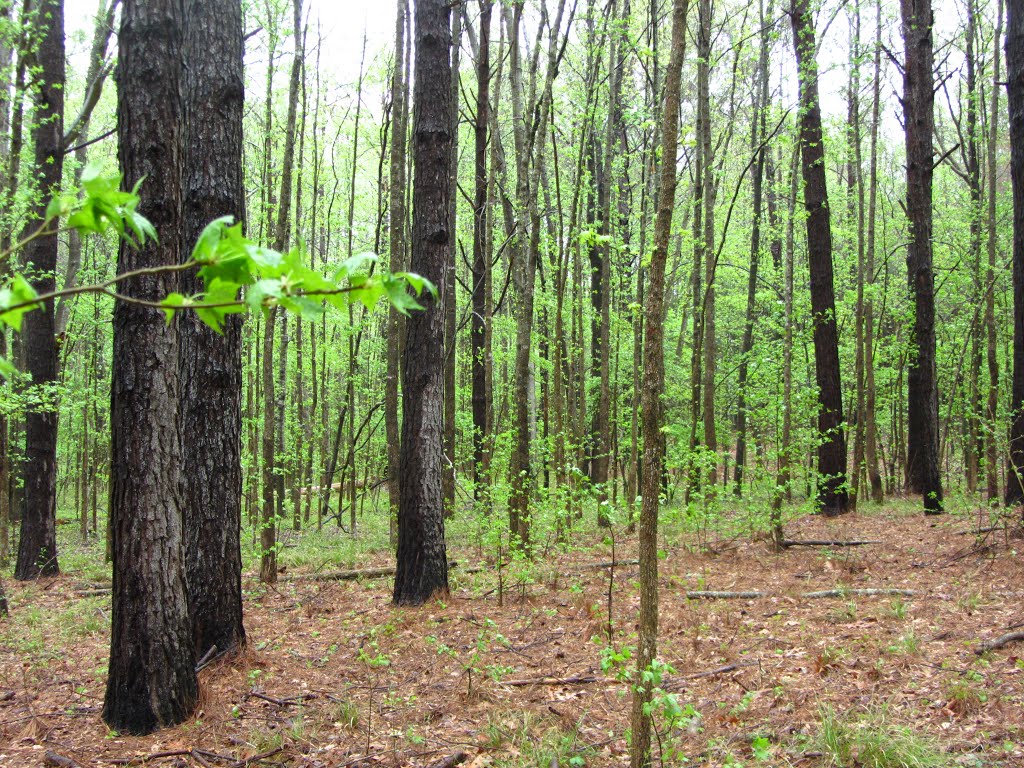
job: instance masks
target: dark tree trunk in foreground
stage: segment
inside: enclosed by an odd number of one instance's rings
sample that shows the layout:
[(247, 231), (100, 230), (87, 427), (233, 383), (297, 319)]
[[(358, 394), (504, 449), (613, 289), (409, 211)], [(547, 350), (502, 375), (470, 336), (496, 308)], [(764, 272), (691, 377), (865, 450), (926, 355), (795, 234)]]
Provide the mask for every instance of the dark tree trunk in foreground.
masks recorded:
[[(662, 130), (661, 176), (645, 310), (644, 365), (642, 389), (640, 393), (644, 441), (641, 487), (642, 503), (639, 523), (640, 603), (636, 679), (640, 679), (655, 659), (658, 630), (658, 578), (657, 545), (658, 516), (661, 490), (664, 437), (662, 432), (661, 399), (664, 387), (664, 313), (665, 273), (677, 182), (678, 119), (681, 85), (681, 70), (685, 52), (685, 40), (688, 0), (674, 0), (671, 52), (666, 78)], [(637, 686), (634, 690), (631, 721), (633, 736), (630, 753), (631, 768), (645, 768), (651, 765), (651, 716), (649, 710), (652, 693), (651, 686)]]
[[(435, 297), (425, 293), (419, 298), (425, 309), (413, 312), (407, 322), (407, 335), (403, 358), (403, 417), (400, 468), (401, 496), (398, 517), (398, 542), (394, 597), (395, 604), (421, 604), (436, 594), (448, 593), (448, 578), (441, 485), (444, 342), (443, 295)], [(419, 0), (414, 8), (415, 62), (413, 146), (413, 226), (410, 270), (432, 281), (440, 291), (452, 241), (450, 224), (452, 121), (449, 4), (446, 0)]]
[(1012, 505), (1024, 503), (1024, 1), (1010, 0), (1007, 4), (1007, 26), (1006, 47), (1013, 204), (1013, 244), (1014, 354), (1011, 396), (1010, 465), (1007, 481), (1006, 504)]
[[(183, 514), (189, 606), (196, 657), (202, 657), (213, 645), (223, 652), (245, 644), (242, 617), (240, 532), (241, 520), (241, 321), (239, 315), (228, 315), (221, 336), (205, 325), (193, 311), (178, 313), (180, 394), (179, 405), (179, 430), (182, 442)], [(242, 160), (243, 69), (242, 12), (240, 0), (189, 0), (184, 44), (187, 141), (183, 179), (183, 259), (207, 223), (221, 216), (232, 215), (240, 221), (244, 212)], [(200, 281), (191, 271), (181, 277), (181, 290), (187, 294), (200, 290)]]
[(819, 402), (818, 428), (819, 432), (818, 465), (819, 479), (818, 500), (822, 513), (829, 515), (841, 514), (847, 510), (848, 494), (846, 483), (847, 455), (843, 419), (839, 354), (833, 283), (832, 240), (827, 192), (813, 20), (807, 0), (794, 0), (791, 14), (800, 88), (800, 109), (799, 122), (804, 201), (807, 212), (807, 235), (811, 298), (814, 327), (815, 368)]
[[(59, 573), (56, 543), (56, 472), (58, 423), (56, 404), (44, 393), (57, 377), (57, 359), (54, 331), (54, 304), (49, 300), (42, 309), (27, 314), (24, 321), (24, 340), (27, 366), (33, 386), (39, 389), (42, 403), (27, 410), (25, 420), (26, 452), (24, 470), (25, 503), (21, 523), (21, 532), (15, 578), (25, 580)], [(35, 168), (40, 187), (39, 201), (28, 229), (33, 232), (44, 217), (48, 202), (60, 189), (63, 167), (63, 128), (65, 61), (63, 0), (46, 0), (40, 3), (35, 17), (39, 42), (36, 58), (40, 70), (34, 96), (36, 104), (33, 137), (35, 148)], [(41, 293), (54, 291), (59, 237), (54, 233), (32, 241), (25, 250), (26, 270), (34, 288)]]
[(932, 231), (932, 197), (934, 108), (931, 0), (900, 0), (905, 54), (903, 107), (906, 136), (907, 186), (906, 208), (910, 225), (910, 242), (907, 255), (908, 279), (914, 302), (915, 316), (912, 351), (908, 374), (907, 478), (909, 491), (922, 494), (926, 514), (942, 513), (942, 492), (939, 468), (938, 399), (936, 368), (936, 352)]
[[(109, 726), (125, 733), (142, 734), (186, 720), (197, 704), (198, 690), (183, 562), (181, 456), (176, 414), (178, 403), (178, 342), (175, 324), (168, 325), (160, 310), (118, 300), (115, 306), (112, 397), (112, 490), (113, 580), (111, 653), (103, 719)], [(125, 0), (119, 37), (118, 114), (119, 159), (126, 189), (144, 177), (138, 211), (152, 222), (160, 238), (137, 250), (121, 243), (117, 272), (179, 264), (182, 219), (181, 172), (184, 148), (182, 82), (183, 0)], [(174, 273), (135, 278), (120, 285), (122, 294), (155, 302), (179, 286)]]

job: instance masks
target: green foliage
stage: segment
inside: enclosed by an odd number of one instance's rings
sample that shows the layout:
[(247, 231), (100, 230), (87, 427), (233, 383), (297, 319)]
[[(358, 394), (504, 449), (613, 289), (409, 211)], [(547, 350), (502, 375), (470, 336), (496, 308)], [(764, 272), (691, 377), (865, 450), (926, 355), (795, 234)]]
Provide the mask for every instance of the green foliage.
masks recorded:
[[(343, 310), (356, 301), (371, 311), (383, 297), (403, 314), (422, 307), (408, 291), (411, 287), (417, 296), (426, 290), (436, 295), (436, 288), (427, 280), (410, 272), (391, 273), (381, 270), (375, 277), (376, 257), (368, 253), (346, 259), (329, 277), (308, 266), (308, 255), (299, 247), (283, 253), (261, 246), (246, 237), (230, 215), (212, 221), (202, 231), (187, 263), (121, 274), (106, 282), (40, 295), (21, 273), (13, 273), (0, 290), (0, 322), (20, 332), (23, 314), (42, 307), (42, 300), (85, 293), (105, 293), (126, 301), (141, 301), (114, 293), (111, 289), (118, 283), (139, 274), (170, 273), (196, 268), (204, 289), (191, 297), (173, 291), (159, 302), (170, 323), (178, 311), (191, 308), (208, 327), (220, 332), (225, 318), (230, 314), (268, 309), (277, 306), (310, 322), (321, 319), (325, 304)], [(64, 194), (54, 199), (47, 208), (46, 217), (37, 230), (0, 256), (0, 260), (7, 259), (37, 237), (58, 232), (61, 218), (82, 236), (101, 236), (110, 231), (137, 249), (158, 238), (154, 226), (138, 212), (140, 180), (130, 192), (121, 190), (119, 175), (105, 175), (94, 165), (83, 170), (81, 195)], [(15, 371), (10, 362), (0, 359), (0, 375), (9, 376)]]
[(839, 715), (829, 706), (821, 711), (820, 729), (813, 743), (824, 754), (828, 765), (837, 768), (939, 768), (947, 764), (945, 755), (929, 738), (915, 732), (907, 727), (894, 724), (888, 709), (884, 707), (858, 714)]

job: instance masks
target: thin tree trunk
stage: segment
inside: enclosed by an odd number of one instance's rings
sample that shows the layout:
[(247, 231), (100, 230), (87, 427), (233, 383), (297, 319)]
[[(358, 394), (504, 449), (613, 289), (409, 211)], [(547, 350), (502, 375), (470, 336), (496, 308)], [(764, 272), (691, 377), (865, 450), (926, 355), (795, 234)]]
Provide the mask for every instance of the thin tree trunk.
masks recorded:
[[(656, 657), (658, 628), (658, 523), (663, 445), (661, 396), (664, 388), (664, 315), (665, 271), (675, 200), (678, 140), (678, 119), (681, 85), (681, 70), (684, 57), (688, 0), (674, 0), (671, 52), (666, 77), (662, 131), (661, 175), (645, 316), (643, 388), (641, 392), (644, 444), (642, 503), (639, 525), (640, 599), (636, 681), (644, 681)], [(651, 704), (653, 684), (638, 683), (634, 688), (631, 718), (632, 740), (630, 747), (630, 768), (646, 768), (651, 765)]]
[(751, 146), (756, 157), (752, 182), (753, 211), (751, 233), (751, 251), (747, 290), (746, 315), (738, 376), (737, 433), (734, 479), (734, 491), (737, 496), (742, 496), (743, 478), (746, 461), (747, 423), (747, 384), (749, 361), (753, 348), (753, 341), (758, 273), (761, 245), (761, 225), (763, 194), (763, 180), (767, 148), (759, 147), (765, 136), (769, 94), (769, 33), (765, 23), (774, 14), (771, 2), (766, 13), (762, 0), (759, 17), (763, 29), (758, 64), (755, 106), (751, 132)]
[[(389, 229), (390, 269), (395, 272), (405, 269), (406, 185), (405, 171), (407, 135), (407, 83), (405, 79), (405, 33), (408, 22), (408, 0), (399, 0), (396, 23), (395, 60), (391, 86), (392, 110), (392, 139), (389, 162)], [(401, 344), (404, 322), (403, 318), (396, 308), (390, 307), (388, 313), (385, 391), (385, 422), (388, 468), (387, 484), (389, 501), (389, 525), (393, 544), (397, 542), (394, 524), (400, 501), (400, 451), (401, 431), (398, 407)]]
[(473, 462), (474, 500), (481, 504), (487, 494), (484, 480), (485, 454), (490, 429), (487, 406), (490, 396), (487, 387), (485, 335), (489, 322), (491, 258), (487, 248), (487, 233), (490, 214), (488, 204), (488, 131), (490, 119), (489, 91), (490, 87), (490, 30), (492, 14), (492, 0), (479, 0), (480, 12), (480, 27), (476, 66), (477, 76), (477, 92), (474, 146), (474, 219), (473, 242), (471, 342), (472, 346), (471, 374), (472, 378)]
[(882, 35), (881, 0), (876, 5), (876, 35), (874, 43), (874, 66), (868, 190), (867, 235), (865, 266), (865, 279), (869, 290), (864, 300), (864, 320), (865, 426), (865, 459), (872, 500), (879, 504), (884, 500), (883, 484), (879, 468), (877, 430), (874, 349), (874, 298), (876, 235), (878, 169), (878, 136), (880, 121), (880, 110)]
[[(1003, 0), (997, 0), (997, 11), (993, 50), (993, 66), (992, 99), (989, 128), (988, 167), (987, 179), (988, 183), (988, 234), (987, 245), (988, 265), (986, 285), (993, 287), (996, 279), (997, 247), (997, 164), (1000, 108), (999, 110), (999, 96), (1002, 86), (1000, 79), (1000, 51), (1003, 21)], [(999, 500), (998, 452), (996, 436), (997, 430), (999, 367), (997, 351), (997, 335), (995, 319), (995, 290), (991, 288), (986, 292), (984, 322), (986, 330), (986, 353), (989, 383), (987, 392), (985, 458), (987, 500), (989, 504), (997, 504)]]
[[(25, 316), (23, 334), (28, 371), (38, 402), (25, 410), (25, 463), (23, 473), (25, 498), (15, 578), (23, 580), (59, 574), (56, 535), (56, 489), (58, 413), (50, 390), (57, 377), (57, 354), (54, 330), (54, 304), (52, 300)], [(63, 121), (65, 75), (64, 0), (40, 0), (35, 17), (39, 42), (35, 60), (39, 69), (33, 95), (35, 106), (33, 135), (35, 171), (39, 184), (39, 202), (35, 205), (28, 228), (31, 232), (44, 220), (48, 202), (60, 192), (63, 168)], [(41, 294), (54, 291), (59, 241), (57, 232), (31, 240), (24, 252), (25, 269), (34, 289)]]

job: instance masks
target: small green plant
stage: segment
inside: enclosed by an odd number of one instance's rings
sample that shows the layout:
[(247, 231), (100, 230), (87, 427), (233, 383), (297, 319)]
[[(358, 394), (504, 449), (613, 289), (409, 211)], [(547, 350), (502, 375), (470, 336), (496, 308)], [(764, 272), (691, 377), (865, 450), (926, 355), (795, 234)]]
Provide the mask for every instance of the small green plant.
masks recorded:
[(354, 729), (358, 726), (359, 720), (359, 714), (358, 709), (355, 703), (348, 699), (337, 701), (334, 708), (333, 717), (335, 722), (340, 724), (347, 729)]
[(892, 654), (916, 655), (919, 651), (919, 641), (913, 628), (910, 628), (907, 632), (903, 633), (898, 639), (895, 644), (889, 646), (888, 650)]
[(836, 768), (939, 768), (948, 765), (946, 755), (929, 738), (912, 730), (908, 727), (894, 724), (887, 708), (883, 707), (870, 710), (858, 715), (840, 715), (829, 705), (821, 711), (821, 721), (819, 731), (813, 742), (818, 751), (822, 752), (827, 765)]
[(949, 703), (949, 708), (959, 715), (965, 715), (977, 711), (988, 701), (988, 694), (982, 687), (971, 684), (978, 682), (975, 676), (982, 677), (971, 669), (966, 676), (952, 681), (947, 685), (945, 690)]
[(891, 616), (902, 621), (906, 616), (907, 612), (907, 602), (901, 597), (896, 597), (890, 601), (889, 608), (889, 612)]

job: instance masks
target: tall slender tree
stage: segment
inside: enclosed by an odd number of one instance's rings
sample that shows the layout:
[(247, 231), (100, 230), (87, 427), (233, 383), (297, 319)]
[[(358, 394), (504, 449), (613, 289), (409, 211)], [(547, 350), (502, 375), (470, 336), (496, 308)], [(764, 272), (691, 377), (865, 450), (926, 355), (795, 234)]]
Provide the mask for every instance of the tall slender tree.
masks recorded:
[[(54, 303), (51, 299), (38, 311), (30, 313), (25, 319), (24, 338), (27, 366), (32, 385), (36, 390), (35, 405), (27, 410), (25, 421), (25, 453), (24, 477), (25, 499), (15, 577), (22, 580), (58, 574), (56, 531), (57, 408), (53, 392), (48, 391), (57, 377), (57, 356), (54, 331)], [(29, 227), (33, 231), (44, 218), (48, 201), (59, 192), (63, 170), (63, 124), (65, 71), (64, 0), (41, 0), (33, 14), (39, 40), (36, 60), (40, 70), (33, 92), (35, 104), (33, 136), (35, 173), (40, 186), (40, 194)], [(24, 254), (25, 267), (37, 292), (46, 293), (54, 291), (59, 236), (52, 230), (30, 242)]]
[[(643, 681), (656, 657), (658, 628), (658, 571), (657, 538), (662, 476), (663, 441), (661, 403), (664, 386), (664, 314), (665, 274), (674, 208), (677, 179), (678, 121), (681, 87), (681, 70), (685, 53), (688, 0), (675, 0), (673, 5), (672, 38), (662, 111), (660, 185), (645, 310), (644, 359), (643, 388), (641, 392), (644, 444), (642, 483), (642, 499), (639, 526), (640, 588), (639, 628), (636, 681)], [(631, 720), (633, 738), (630, 751), (631, 768), (645, 768), (651, 765), (651, 717), (650, 706), (653, 686), (648, 682), (641, 682), (634, 686)]]
[[(405, 38), (409, 15), (407, 0), (399, 0), (397, 7), (394, 69), (391, 82), (392, 124), (389, 164), (389, 232), (390, 266), (392, 271), (404, 270), (406, 263), (406, 232), (407, 224), (406, 201), (407, 91), (405, 56)], [(398, 511), (400, 500), (400, 459), (399, 376), (401, 343), (404, 327), (403, 317), (396, 307), (389, 307), (387, 338), (385, 392), (385, 427), (387, 439), (388, 489), (391, 527)]]
[[(400, 468), (401, 497), (398, 513), (397, 564), (393, 596), (395, 604), (421, 604), (435, 595), (449, 591), (442, 497), (442, 433), (444, 342), (443, 295), (422, 294), (423, 309), (408, 317), (406, 343), (403, 352), (403, 416)], [(413, 221), (411, 270), (432, 281), (441, 290), (453, 237), (450, 227), (452, 121), (450, 4), (445, 0), (419, 0), (414, 7), (415, 49), (413, 107)]]
[(1009, 468), (1006, 493), (1006, 505), (1024, 505), (1024, 3), (1020, 0), (1007, 0), (1006, 52), (1011, 156), (1011, 171), (1013, 202), (1013, 373), (1010, 406), (1011, 419)]
[[(177, 421), (178, 393), (178, 333), (158, 309), (119, 299), (114, 310), (114, 361), (111, 408), (112, 435), (111, 526), (113, 537), (113, 575), (110, 661), (102, 719), (113, 728), (126, 733), (146, 733), (185, 720), (196, 706), (198, 691), (183, 558), (181, 452)], [(184, 150), (182, 60), (185, 9), (184, 0), (125, 0), (119, 37), (118, 84), (118, 130), (120, 167), (127, 190), (144, 178), (138, 210), (152, 222), (160, 239), (135, 249), (122, 242), (118, 259), (118, 273), (179, 265), (181, 258), (182, 212), (181, 173)], [(158, 301), (178, 287), (177, 273), (150, 271), (122, 282), (120, 291), (131, 299)]]

